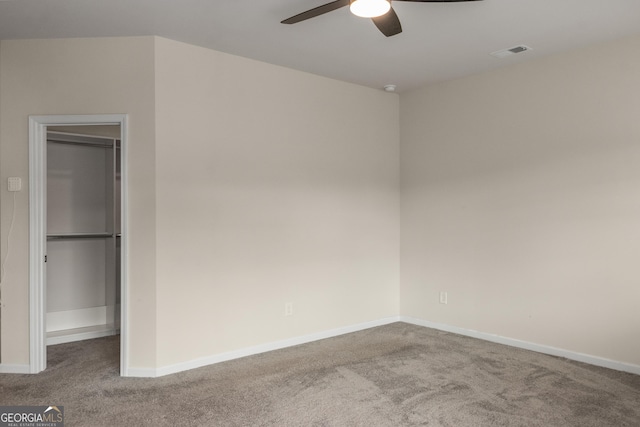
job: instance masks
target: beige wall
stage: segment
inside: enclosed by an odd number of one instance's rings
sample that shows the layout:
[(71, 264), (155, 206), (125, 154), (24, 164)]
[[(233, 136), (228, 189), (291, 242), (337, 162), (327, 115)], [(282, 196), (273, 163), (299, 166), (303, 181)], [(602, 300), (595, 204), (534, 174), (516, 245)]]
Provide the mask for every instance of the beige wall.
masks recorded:
[[(638, 365), (640, 361), (640, 271), (637, 264), (640, 251), (640, 117), (640, 36), (433, 86), (401, 96), (402, 201), (401, 243), (401, 311), (404, 315)], [(438, 291), (448, 291), (449, 304), (438, 304)]]
[[(0, 189), (2, 213), (2, 257), (9, 251), (5, 280), (2, 284), (2, 364), (29, 364), (28, 213), (28, 115), (128, 113), (130, 118), (129, 174), (130, 194), (130, 252), (131, 356), (131, 367), (155, 367), (155, 254), (154, 83), (154, 38), (139, 38), (0, 41), (0, 121), (1, 184)], [(7, 246), (7, 233), (11, 217), (12, 197), (6, 188), (6, 180), (10, 175), (23, 178), (23, 190), (16, 194), (16, 220), (9, 246)]]
[[(11, 241), (6, 281), (3, 285), (2, 337), (2, 363), (28, 365), (28, 114), (128, 113), (129, 117), (130, 286), (131, 368), (156, 368), (256, 345), (398, 315), (399, 235), (399, 96), (156, 38), (97, 39), (2, 41), (0, 59), (2, 183), (9, 176), (22, 176), (25, 190), (17, 194), (17, 223)], [(6, 254), (11, 198), (2, 185), (2, 254)], [(284, 318), (284, 303), (294, 303), (294, 316)]]
[[(191, 359), (398, 315), (399, 239), (399, 141), (398, 96), (159, 38), (156, 51), (157, 271), (158, 313), (158, 366), (165, 366)], [(285, 302), (293, 302), (294, 316), (284, 317)]]

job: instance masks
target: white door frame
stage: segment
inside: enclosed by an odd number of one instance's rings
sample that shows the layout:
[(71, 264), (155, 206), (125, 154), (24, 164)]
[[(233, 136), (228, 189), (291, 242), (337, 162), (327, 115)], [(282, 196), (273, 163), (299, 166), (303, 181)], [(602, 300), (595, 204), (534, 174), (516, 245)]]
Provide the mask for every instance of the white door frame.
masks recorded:
[(122, 172), (121, 185), (121, 266), (120, 289), (121, 300), (120, 375), (128, 376), (129, 367), (128, 346), (128, 223), (127, 209), (128, 193), (127, 154), (128, 150), (127, 129), (128, 116), (124, 114), (108, 114), (106, 115), (50, 115), (29, 117), (29, 269), (30, 309), (30, 373), (42, 372), (46, 367), (46, 270), (45, 262), (46, 248), (46, 178), (47, 174), (46, 155), (46, 135), (48, 126), (99, 125), (120, 125), (121, 133), (121, 168)]

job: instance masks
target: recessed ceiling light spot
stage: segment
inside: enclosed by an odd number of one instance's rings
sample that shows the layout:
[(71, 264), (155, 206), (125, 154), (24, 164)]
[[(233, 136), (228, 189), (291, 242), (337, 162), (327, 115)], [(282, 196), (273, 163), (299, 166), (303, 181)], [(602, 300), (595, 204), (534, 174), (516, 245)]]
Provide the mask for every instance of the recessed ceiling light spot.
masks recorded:
[(525, 45), (520, 45), (509, 48), (497, 51), (490, 53), (490, 55), (498, 58), (502, 58), (527, 51), (532, 50), (531, 48)]

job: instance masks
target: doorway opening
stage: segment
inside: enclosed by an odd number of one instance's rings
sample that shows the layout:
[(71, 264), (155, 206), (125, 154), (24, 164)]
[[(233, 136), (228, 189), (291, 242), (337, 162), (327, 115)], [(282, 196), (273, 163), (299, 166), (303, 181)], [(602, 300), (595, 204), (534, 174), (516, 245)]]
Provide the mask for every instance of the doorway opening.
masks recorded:
[(79, 115), (69, 116), (55, 115), (51, 116), (31, 116), (29, 133), (30, 225), (30, 373), (36, 373), (46, 369), (47, 345), (100, 337), (120, 333), (120, 375), (127, 376), (128, 369), (127, 276), (127, 133), (127, 115)]

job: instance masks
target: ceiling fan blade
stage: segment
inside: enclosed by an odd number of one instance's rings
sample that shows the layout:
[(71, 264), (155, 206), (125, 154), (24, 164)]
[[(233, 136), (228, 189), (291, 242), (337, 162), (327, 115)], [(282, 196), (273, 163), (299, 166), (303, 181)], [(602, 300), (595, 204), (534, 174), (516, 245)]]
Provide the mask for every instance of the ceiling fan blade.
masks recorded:
[(308, 19), (313, 18), (351, 4), (349, 0), (337, 0), (330, 3), (325, 4), (301, 13), (281, 21), (282, 24), (292, 24), (300, 22)]
[(373, 22), (380, 31), (387, 37), (393, 36), (402, 32), (401, 24), (398, 17), (392, 7), (387, 13), (381, 16), (372, 18)]

